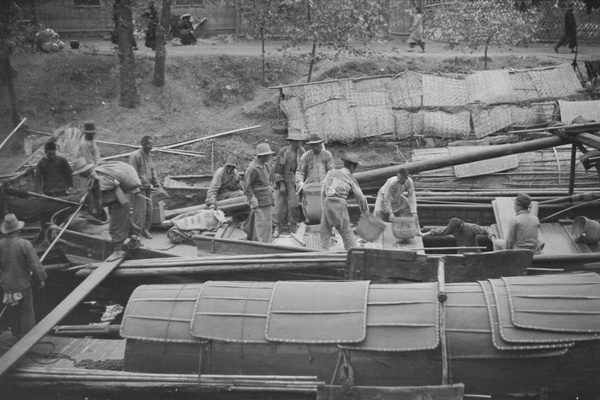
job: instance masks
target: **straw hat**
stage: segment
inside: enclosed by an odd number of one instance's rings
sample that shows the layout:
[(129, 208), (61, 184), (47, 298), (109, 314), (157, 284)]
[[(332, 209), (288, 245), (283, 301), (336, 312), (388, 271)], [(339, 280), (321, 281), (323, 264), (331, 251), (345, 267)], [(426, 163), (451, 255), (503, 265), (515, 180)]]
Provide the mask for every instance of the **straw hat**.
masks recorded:
[(84, 126), (83, 133), (97, 133), (95, 122), (91, 121), (86, 121), (85, 123), (84, 121)]
[(258, 156), (269, 155), (274, 153), (273, 150), (272, 152), (268, 143), (262, 143), (258, 145), (257, 146), (256, 151), (256, 155)]
[(225, 161), (225, 166), (230, 166), (237, 167), (237, 160), (235, 156), (231, 155), (229, 157), (228, 155), (226, 162)]
[(72, 175), (76, 175), (86, 171), (90, 169), (95, 165), (91, 164), (88, 164), (85, 158), (82, 157), (75, 160), (72, 167), (73, 171)]
[(518, 194), (514, 201), (518, 204), (522, 206), (528, 208), (531, 202), (531, 197), (528, 195), (524, 193), (518, 193)]
[(308, 141), (305, 143), (309, 145), (311, 144), (315, 144), (322, 143), (323, 141), (322, 137), (318, 134), (315, 133), (310, 135)]
[(342, 161), (353, 163), (357, 165), (361, 165), (363, 164), (359, 161), (359, 157), (358, 154), (347, 152), (342, 158), (341, 156)]
[(14, 214), (10, 213), (5, 215), (4, 220), (0, 226), (0, 231), (4, 234), (8, 234), (12, 232), (18, 231), (24, 227), (24, 222), (18, 220)]
[(306, 140), (302, 131), (298, 128), (291, 128), (288, 133), (288, 138), (287, 136), (286, 140), (291, 141), (291, 140), (296, 141), (304, 141)]
[(181, 19), (183, 19), (188, 18), (193, 16), (189, 13), (185, 13), (187, 14), (183, 14), (180, 18)]

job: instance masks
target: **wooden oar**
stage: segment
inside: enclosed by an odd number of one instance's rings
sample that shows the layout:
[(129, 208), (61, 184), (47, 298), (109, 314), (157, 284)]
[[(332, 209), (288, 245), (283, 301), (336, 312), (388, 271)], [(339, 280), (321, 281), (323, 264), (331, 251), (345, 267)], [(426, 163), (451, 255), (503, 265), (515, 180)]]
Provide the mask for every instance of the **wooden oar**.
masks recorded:
[(43, 261), (57, 242), (64, 232), (68, 227), (74, 218), (81, 209), (84, 203), (85, 197), (84, 195), (80, 201), (80, 203), (78, 207), (75, 211), (71, 216), (65, 225), (61, 230), (58, 235), (57, 235), (43, 255), (40, 258), (40, 262), (44, 262)]
[(123, 257), (113, 261), (105, 262), (77, 287), (52, 311), (39, 323), (30, 331), (24, 335), (20, 341), (0, 357), (0, 377), (6, 372), (20, 359), (41, 339), (49, 332), (70, 312), (122, 262)]
[(0, 145), (0, 150), (18, 130), (24, 123), (25, 123), (26, 119), (25, 117), (11, 132), (6, 138)]

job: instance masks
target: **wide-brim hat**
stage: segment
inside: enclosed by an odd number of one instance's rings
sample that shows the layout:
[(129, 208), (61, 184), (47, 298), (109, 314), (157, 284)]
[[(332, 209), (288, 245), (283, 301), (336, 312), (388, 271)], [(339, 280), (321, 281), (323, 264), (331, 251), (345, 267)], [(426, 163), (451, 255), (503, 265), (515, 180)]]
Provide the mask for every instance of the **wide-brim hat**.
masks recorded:
[(25, 224), (23, 221), (19, 221), (14, 214), (10, 213), (5, 215), (4, 220), (0, 225), (0, 232), (3, 234), (8, 234), (19, 230), (23, 228)]
[(315, 144), (322, 143), (324, 140), (322, 138), (319, 134), (311, 134), (309, 137), (308, 142), (307, 140), (306, 144)]
[(531, 197), (528, 195), (524, 193), (518, 193), (517, 196), (514, 201), (518, 204), (524, 207), (529, 207), (529, 206), (531, 202)]
[(83, 133), (97, 133), (95, 122), (91, 121), (85, 121), (84, 124)]
[(76, 159), (73, 164), (72, 169), (73, 170), (72, 175), (76, 175), (86, 171), (90, 169), (95, 165), (93, 164), (88, 164), (85, 158), (81, 157), (81, 158)]
[(237, 160), (235, 156), (231, 155), (227, 157), (225, 164), (225, 166), (230, 166), (237, 167)]
[(304, 135), (301, 129), (297, 128), (291, 128), (288, 132), (288, 136), (285, 140), (292, 141), (304, 141), (306, 140)]
[(262, 143), (258, 145), (256, 149), (256, 155), (258, 156), (269, 155), (274, 153), (273, 150), (272, 152), (268, 143)]
[(189, 18), (187, 17), (191, 17), (193, 16), (189, 13), (185, 13), (187, 14), (183, 14), (180, 18), (180, 19)]
[(353, 163), (357, 165), (362, 165), (362, 164), (359, 160), (359, 156), (357, 155), (359, 154), (347, 152), (342, 158), (341, 156), (342, 161)]

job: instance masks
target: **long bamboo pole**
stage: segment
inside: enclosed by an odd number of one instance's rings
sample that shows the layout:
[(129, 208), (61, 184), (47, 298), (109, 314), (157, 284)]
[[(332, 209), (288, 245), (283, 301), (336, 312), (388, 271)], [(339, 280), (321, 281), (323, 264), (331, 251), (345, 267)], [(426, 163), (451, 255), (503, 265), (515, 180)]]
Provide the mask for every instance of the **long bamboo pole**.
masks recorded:
[(25, 122), (26, 120), (26, 118), (24, 118), (9, 134), (6, 138), (0, 145), (0, 150), (10, 139), (19, 129)]

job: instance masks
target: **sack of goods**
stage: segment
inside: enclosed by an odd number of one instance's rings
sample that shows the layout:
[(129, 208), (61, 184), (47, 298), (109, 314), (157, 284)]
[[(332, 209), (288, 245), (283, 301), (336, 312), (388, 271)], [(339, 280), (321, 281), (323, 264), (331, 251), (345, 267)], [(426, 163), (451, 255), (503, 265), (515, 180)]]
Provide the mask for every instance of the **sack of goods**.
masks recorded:
[(107, 175), (118, 181), (121, 189), (125, 192), (130, 192), (140, 187), (141, 187), (141, 182), (135, 169), (130, 164), (118, 161), (107, 161), (109, 162), (104, 162), (95, 167), (96, 172)]

